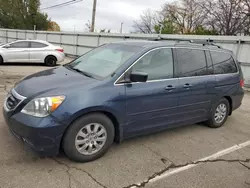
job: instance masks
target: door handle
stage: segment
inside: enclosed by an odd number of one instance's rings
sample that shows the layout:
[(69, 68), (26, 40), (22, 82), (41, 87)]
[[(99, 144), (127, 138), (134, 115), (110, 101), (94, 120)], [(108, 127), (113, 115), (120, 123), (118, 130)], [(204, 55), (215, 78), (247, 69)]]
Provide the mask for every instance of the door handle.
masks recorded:
[(189, 88), (193, 86), (188, 83), (187, 83), (182, 87), (187, 88)]
[(167, 90), (172, 90), (176, 88), (171, 85), (169, 85), (164, 89)]

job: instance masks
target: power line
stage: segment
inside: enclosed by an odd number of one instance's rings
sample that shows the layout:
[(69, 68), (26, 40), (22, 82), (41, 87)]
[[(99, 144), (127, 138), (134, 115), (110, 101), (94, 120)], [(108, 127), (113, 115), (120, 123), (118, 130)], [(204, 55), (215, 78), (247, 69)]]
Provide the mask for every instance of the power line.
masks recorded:
[[(54, 1), (49, 0), (45, 1), (47, 0), (42, 0), (41, 2), (41, 6), (45, 7), (50, 6), (53, 4), (56, 4), (61, 2), (61, 0), (52, 0)], [(51, 3), (52, 3), (52, 4), (51, 5)]]
[(45, 10), (55, 8), (59, 8), (73, 4), (83, 1), (84, 0), (72, 0), (62, 3), (58, 4), (43, 8), (41, 8), (41, 10)]
[(76, 3), (80, 2), (81, 1), (83, 0), (72, 0), (62, 3), (50, 6), (49, 7), (41, 8), (41, 10), (45, 10), (54, 8), (58, 8), (62, 7)]

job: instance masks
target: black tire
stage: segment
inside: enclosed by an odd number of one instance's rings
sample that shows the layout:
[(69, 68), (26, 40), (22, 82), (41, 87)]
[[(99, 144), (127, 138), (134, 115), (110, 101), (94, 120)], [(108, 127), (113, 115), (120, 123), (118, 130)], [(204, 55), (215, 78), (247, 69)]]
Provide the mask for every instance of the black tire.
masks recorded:
[[(230, 109), (230, 105), (228, 100), (226, 98), (222, 98), (222, 99), (218, 101), (218, 103), (213, 106), (210, 114), (209, 120), (206, 121), (205, 124), (210, 127), (213, 128), (218, 128), (222, 126), (226, 121), (228, 117)], [(224, 121), (218, 122), (215, 120), (215, 116), (216, 110), (219, 105), (223, 104), (222, 105), (224, 104), (226, 108), (226, 111), (225, 116), (223, 120)]]
[(0, 65), (4, 63), (2, 56), (0, 56)]
[(54, 56), (47, 56), (45, 59), (45, 64), (48, 66), (56, 66), (57, 60), (58, 59)]
[[(95, 160), (99, 158), (105, 154), (112, 144), (114, 140), (115, 133), (114, 126), (112, 122), (108, 117), (103, 114), (99, 113), (94, 113), (82, 117), (78, 119), (70, 125), (64, 136), (62, 145), (64, 151), (68, 158), (74, 161), (79, 162), (87, 162)], [(97, 123), (102, 125), (106, 130), (107, 135), (107, 139), (105, 143), (100, 150), (92, 155), (85, 155), (79, 152), (76, 147), (75, 142), (76, 137), (79, 131), (83, 128), (89, 124), (93, 124), (91, 123)]]

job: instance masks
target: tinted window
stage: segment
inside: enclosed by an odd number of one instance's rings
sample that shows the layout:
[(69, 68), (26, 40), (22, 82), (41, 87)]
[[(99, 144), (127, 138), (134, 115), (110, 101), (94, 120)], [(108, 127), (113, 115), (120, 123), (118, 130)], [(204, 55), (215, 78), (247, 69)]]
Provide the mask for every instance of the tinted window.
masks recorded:
[(216, 52), (211, 51), (211, 54), (214, 66), (214, 73), (217, 74), (222, 74), (233, 73), (237, 72), (237, 69), (234, 60), (231, 55), (231, 54), (228, 53)]
[(67, 66), (92, 75), (98, 77), (102, 78), (111, 75), (122, 65), (129, 59), (134, 55), (142, 50), (142, 48), (137, 46), (116, 44), (108, 44), (97, 48), (85, 54), (72, 62)]
[(173, 77), (173, 63), (172, 50), (168, 48), (161, 48), (163, 49), (158, 49), (151, 52), (150, 52), (143, 57), (133, 66), (132, 70), (133, 72), (135, 71), (144, 72), (148, 74), (148, 80), (155, 80), (171, 78)]
[(179, 77), (198, 76), (207, 75), (207, 70), (206, 59), (205, 54), (203, 50), (185, 49), (176, 49), (178, 64), (178, 71)]
[(18, 42), (10, 44), (10, 48), (29, 48), (29, 43), (27, 42)]
[(49, 46), (47, 45), (42, 43), (36, 42), (31, 42), (31, 48), (43, 48)]

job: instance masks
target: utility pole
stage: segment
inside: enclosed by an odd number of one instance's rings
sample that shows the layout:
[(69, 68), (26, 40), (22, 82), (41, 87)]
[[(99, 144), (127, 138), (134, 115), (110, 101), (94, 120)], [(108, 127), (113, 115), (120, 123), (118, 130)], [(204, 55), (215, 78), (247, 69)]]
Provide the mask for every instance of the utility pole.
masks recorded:
[(121, 35), (123, 32), (123, 24), (125, 23), (121, 22), (121, 26), (120, 31)]
[(91, 28), (90, 32), (94, 32), (95, 28), (95, 24), (96, 10), (97, 0), (93, 0), (93, 6), (92, 17), (92, 21)]

